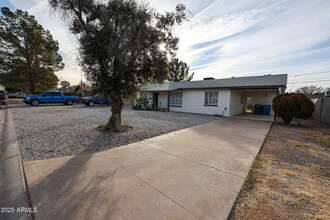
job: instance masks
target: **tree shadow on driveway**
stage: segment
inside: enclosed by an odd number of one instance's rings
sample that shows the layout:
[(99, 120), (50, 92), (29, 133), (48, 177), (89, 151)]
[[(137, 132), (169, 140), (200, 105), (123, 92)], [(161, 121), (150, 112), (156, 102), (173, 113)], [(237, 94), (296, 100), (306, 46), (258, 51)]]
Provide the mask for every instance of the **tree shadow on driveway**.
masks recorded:
[[(78, 219), (79, 215), (82, 219), (103, 218), (109, 214), (110, 208), (101, 214), (105, 216), (95, 216), (91, 213), (98, 213), (98, 208), (108, 200), (105, 198), (102, 185), (106, 184), (113, 179), (118, 167), (114, 167), (111, 169), (103, 169), (105, 164), (103, 160), (107, 159), (99, 154), (84, 154), (79, 156), (56, 158), (48, 160), (26, 162), (24, 165), (33, 207), (37, 208), (36, 218), (41, 219)], [(111, 192), (111, 187), (107, 186), (107, 193)], [(89, 165), (93, 160), (92, 171)], [(98, 171), (93, 173), (94, 169)], [(113, 197), (111, 200), (116, 201)]]

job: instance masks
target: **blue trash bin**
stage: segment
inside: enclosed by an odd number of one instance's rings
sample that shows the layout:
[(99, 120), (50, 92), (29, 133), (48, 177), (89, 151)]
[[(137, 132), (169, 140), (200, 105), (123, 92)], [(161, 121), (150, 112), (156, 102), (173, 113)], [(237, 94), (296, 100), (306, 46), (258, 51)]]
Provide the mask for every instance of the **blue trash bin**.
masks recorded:
[(264, 105), (263, 109), (264, 111), (264, 115), (270, 115), (271, 111), (271, 105)]

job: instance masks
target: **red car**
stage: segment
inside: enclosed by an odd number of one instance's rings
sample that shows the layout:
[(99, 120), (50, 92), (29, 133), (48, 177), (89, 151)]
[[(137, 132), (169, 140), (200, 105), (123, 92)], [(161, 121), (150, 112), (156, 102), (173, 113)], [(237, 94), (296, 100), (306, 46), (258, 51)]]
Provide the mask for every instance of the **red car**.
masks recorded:
[(2, 105), (7, 104), (7, 95), (5, 91), (4, 90), (0, 90), (0, 103), (4, 104)]

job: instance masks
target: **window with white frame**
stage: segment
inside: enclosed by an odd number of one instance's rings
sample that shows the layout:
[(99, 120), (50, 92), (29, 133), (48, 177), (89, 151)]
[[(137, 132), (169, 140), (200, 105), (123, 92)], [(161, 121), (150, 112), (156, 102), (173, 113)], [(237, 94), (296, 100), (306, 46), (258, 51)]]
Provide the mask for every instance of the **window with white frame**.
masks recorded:
[(218, 92), (205, 92), (205, 102), (204, 104), (208, 106), (218, 106)]
[(171, 92), (169, 95), (169, 104), (170, 106), (174, 106), (181, 107), (182, 105), (182, 92)]

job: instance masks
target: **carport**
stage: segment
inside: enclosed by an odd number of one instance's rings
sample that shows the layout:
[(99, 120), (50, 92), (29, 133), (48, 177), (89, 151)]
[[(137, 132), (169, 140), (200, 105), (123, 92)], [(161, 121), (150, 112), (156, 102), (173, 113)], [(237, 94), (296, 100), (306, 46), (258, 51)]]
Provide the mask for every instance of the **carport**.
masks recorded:
[[(230, 107), (230, 116), (236, 118), (256, 120), (270, 121), (274, 121), (274, 112), (272, 108), (272, 99), (279, 93), (277, 89), (256, 89), (251, 88), (249, 89), (231, 90)], [(258, 106), (260, 110), (255, 111)], [(270, 111), (266, 110), (270, 108)]]

